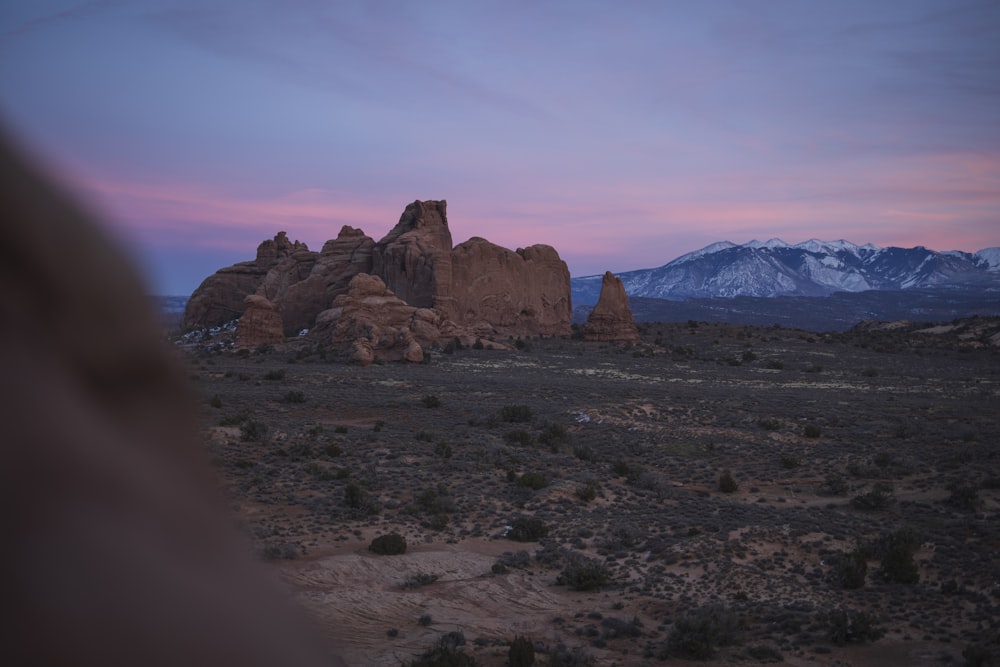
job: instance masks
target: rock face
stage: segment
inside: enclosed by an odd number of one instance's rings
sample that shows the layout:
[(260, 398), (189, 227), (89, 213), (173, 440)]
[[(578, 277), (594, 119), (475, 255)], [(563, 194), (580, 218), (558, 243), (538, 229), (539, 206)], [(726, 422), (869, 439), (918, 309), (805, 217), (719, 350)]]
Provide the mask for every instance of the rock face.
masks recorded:
[(415, 201), (407, 206), (395, 227), (381, 240), (376, 244), (373, 255), (372, 273), (381, 277), (389, 288), (409, 304), (420, 307), (433, 307), (450, 296), (452, 287), (452, 239), (446, 216), (446, 200), (436, 201)]
[(280, 314), (276, 312), (270, 301), (260, 295), (249, 295), (245, 298), (243, 315), (239, 319), (236, 332), (236, 343), (238, 347), (255, 347), (262, 344), (272, 344), (279, 343), (284, 341), (283, 323)]
[(192, 295), (187, 304), (181, 324), (183, 330), (220, 325), (240, 317), (243, 312), (245, 297), (255, 293), (271, 269), (294, 253), (309, 250), (304, 243), (289, 241), (285, 232), (280, 232), (271, 240), (266, 240), (258, 246), (256, 259), (222, 269), (205, 279)]
[(303, 329), (312, 329), (317, 314), (330, 307), (335, 297), (347, 292), (351, 279), (359, 273), (369, 273), (371, 269), (374, 241), (360, 230), (344, 225), (336, 239), (327, 241), (320, 253), (308, 252), (294, 252), (271, 269), (256, 292), (272, 302), (282, 317), (286, 337), (296, 335)]
[(569, 293), (570, 276), (567, 266), (551, 246), (536, 245), (513, 252), (476, 236), (456, 247), (452, 254), (452, 296), (439, 304), (440, 309), (459, 325), (483, 336), (557, 335), (570, 335), (571, 304)]
[(604, 274), (599, 298), (584, 327), (584, 339), (591, 341), (614, 342), (638, 342), (640, 339), (629, 304), (628, 298), (622, 281), (609, 271)]
[[(358, 229), (345, 225), (336, 239), (327, 242), (320, 253), (309, 251), (305, 244), (289, 242), (284, 232), (261, 244), (255, 260), (223, 269), (204, 281), (190, 299), (181, 326), (186, 329), (218, 325), (239, 317), (246, 308), (253, 308), (240, 324), (247, 333), (238, 341), (272, 342), (275, 323), (280, 322), (283, 336), (293, 336), (304, 330), (318, 328), (317, 337), (331, 336), (335, 344), (353, 346), (358, 360), (391, 357), (407, 347), (411, 358), (418, 358), (409, 336), (419, 345), (434, 345), (456, 337), (467, 340), (541, 335), (569, 336), (571, 313), (569, 269), (551, 246), (537, 245), (512, 251), (476, 237), (453, 248), (444, 201), (415, 201), (407, 206), (394, 228), (377, 243)], [(331, 305), (349, 314), (331, 335)], [(386, 328), (405, 332), (399, 340), (390, 341), (380, 332)], [(380, 300), (387, 313), (363, 306)], [(377, 337), (363, 331), (369, 325), (380, 331)], [(245, 300), (252, 294), (261, 300)], [(402, 306), (414, 310), (403, 314)], [(380, 287), (370, 282), (377, 277)]]
[(436, 310), (409, 305), (389, 290), (379, 277), (367, 274), (358, 274), (352, 279), (347, 293), (339, 296), (334, 300), (334, 307), (318, 314), (316, 327), (317, 333), (326, 336), (334, 346), (350, 349), (349, 357), (352, 362), (366, 365), (376, 360), (423, 362), (423, 347), (458, 334), (457, 328)]

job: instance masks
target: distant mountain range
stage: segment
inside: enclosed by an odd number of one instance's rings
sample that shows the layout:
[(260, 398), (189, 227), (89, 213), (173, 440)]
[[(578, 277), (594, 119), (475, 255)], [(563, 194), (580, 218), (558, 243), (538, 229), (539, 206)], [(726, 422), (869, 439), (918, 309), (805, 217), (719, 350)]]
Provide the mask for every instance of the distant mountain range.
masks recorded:
[[(964, 290), (988, 291), (1000, 300), (1000, 247), (988, 248), (975, 253), (956, 251), (937, 252), (921, 246), (912, 248), (861, 246), (842, 240), (829, 242), (812, 240), (791, 246), (777, 238), (764, 242), (754, 241), (741, 245), (723, 241), (684, 255), (658, 268), (630, 271), (618, 274), (629, 296), (675, 301), (737, 297), (826, 296), (839, 292), (894, 291), (960, 287)], [(571, 279), (573, 306), (588, 306), (597, 302), (602, 276), (587, 276)]]

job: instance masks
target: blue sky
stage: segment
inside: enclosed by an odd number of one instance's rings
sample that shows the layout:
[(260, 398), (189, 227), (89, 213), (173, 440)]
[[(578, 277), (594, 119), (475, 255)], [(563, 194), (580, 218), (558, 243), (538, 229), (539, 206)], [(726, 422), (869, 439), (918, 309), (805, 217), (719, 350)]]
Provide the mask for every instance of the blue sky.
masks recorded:
[(407, 202), (446, 198), (455, 242), (479, 235), (510, 248), (545, 242), (557, 248), (575, 276), (652, 267), (715, 241), (846, 239), (853, 242), (973, 251), (1000, 244), (1000, 2), (925, 0), (838, 2), (728, 0), (645, 2), (427, 2), (227, 0), (37, 0), (0, 6), (0, 122), (54, 175), (94, 209), (146, 270), (153, 292), (188, 293), (215, 268), (253, 257), (256, 244), (281, 230), (317, 249), (347, 223), (378, 239), (394, 225)]

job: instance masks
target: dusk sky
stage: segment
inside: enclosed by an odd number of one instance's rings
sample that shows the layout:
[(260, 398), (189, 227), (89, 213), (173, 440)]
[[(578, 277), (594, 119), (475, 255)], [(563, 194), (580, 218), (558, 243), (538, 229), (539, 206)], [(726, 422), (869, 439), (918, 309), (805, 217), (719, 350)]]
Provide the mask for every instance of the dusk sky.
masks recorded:
[(155, 293), (188, 294), (213, 270), (254, 257), (256, 245), (280, 230), (318, 250), (347, 223), (378, 240), (394, 226), (407, 202), (445, 198), (454, 242), (478, 235), (511, 249), (542, 242), (555, 246), (575, 276), (653, 267), (716, 241), (845, 239), (855, 243), (972, 251), (1000, 245), (1000, 2), (951, 0), (749, 0), (573, 1), (126, 0), (17, 0), (0, 4), (0, 124), (106, 221), (110, 230), (135, 253)]

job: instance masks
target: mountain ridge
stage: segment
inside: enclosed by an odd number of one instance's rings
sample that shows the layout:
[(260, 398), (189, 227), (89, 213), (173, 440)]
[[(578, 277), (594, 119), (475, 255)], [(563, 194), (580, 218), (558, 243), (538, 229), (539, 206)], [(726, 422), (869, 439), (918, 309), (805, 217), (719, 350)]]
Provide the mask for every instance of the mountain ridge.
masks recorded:
[[(1000, 290), (1000, 247), (985, 248), (973, 253), (955, 250), (935, 251), (922, 246), (907, 248), (893, 246), (857, 245), (846, 240), (826, 241), (812, 239), (793, 245), (774, 237), (764, 242), (756, 240), (743, 244), (721, 241), (682, 255), (659, 267), (618, 273), (629, 296), (677, 301), (700, 298), (803, 296), (828, 296), (837, 292), (892, 291), (960, 285), (975, 289)], [(590, 305), (596, 302), (602, 276), (583, 276), (571, 280), (573, 305)]]

